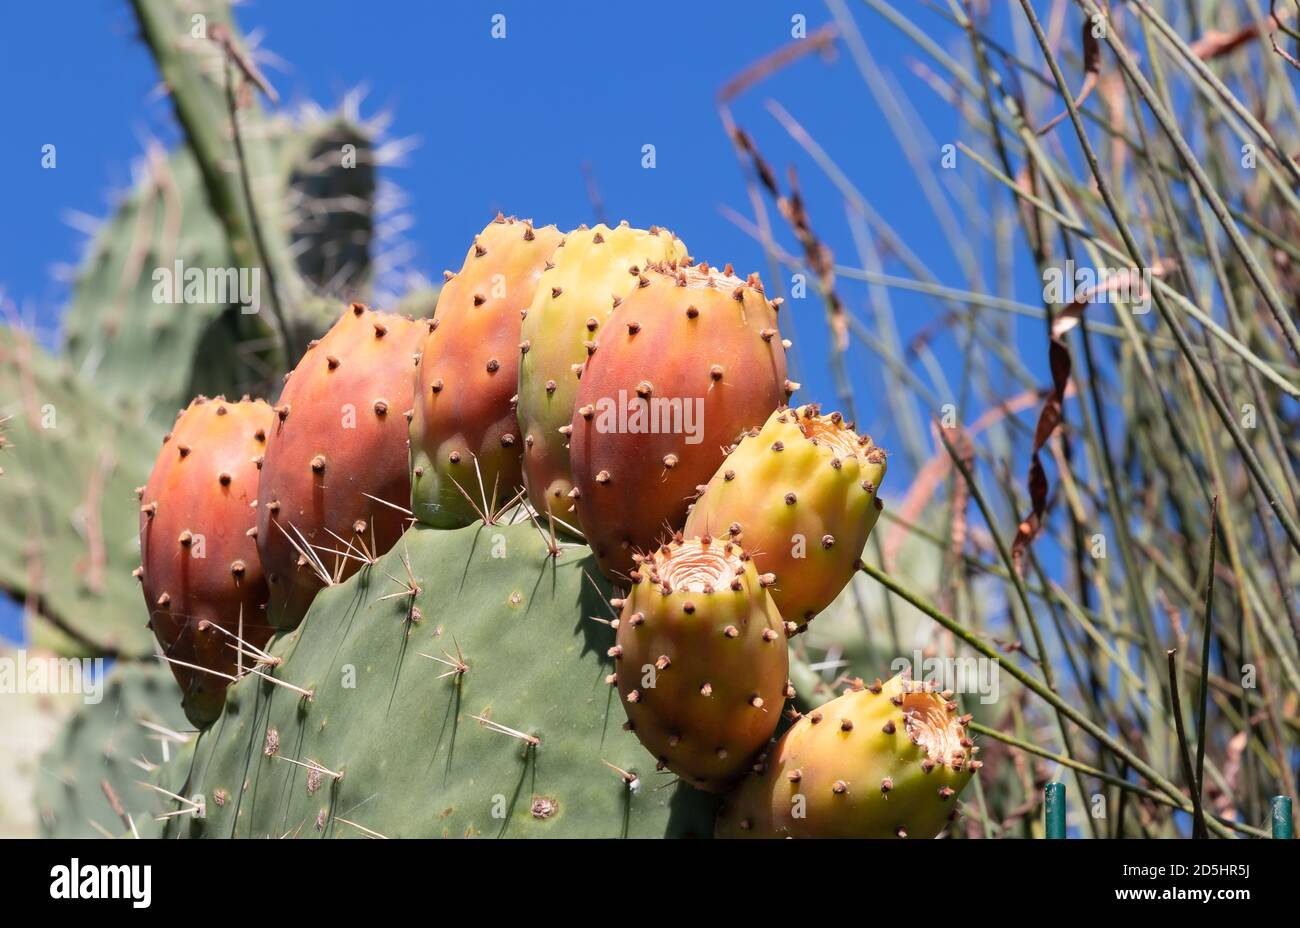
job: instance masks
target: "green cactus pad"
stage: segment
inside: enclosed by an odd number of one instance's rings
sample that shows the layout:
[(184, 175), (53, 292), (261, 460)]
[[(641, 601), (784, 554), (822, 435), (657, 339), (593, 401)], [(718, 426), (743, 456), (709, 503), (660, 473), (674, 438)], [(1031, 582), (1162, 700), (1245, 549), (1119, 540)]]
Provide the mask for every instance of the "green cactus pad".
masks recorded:
[(222, 228), (208, 206), (197, 164), (189, 149), (183, 147), (170, 156), (151, 150), (138, 184), (93, 239), (88, 257), (79, 271), (64, 321), (65, 351), (78, 375), (94, 381), (101, 396), (120, 404), (123, 412), (138, 421), (149, 417), (164, 425), (193, 394), (198, 384), (234, 395), (253, 389), (257, 378), (250, 363), (235, 364), (234, 352), (240, 341), (271, 334), (254, 315), (223, 317), (229, 304), (175, 303), (155, 300), (156, 272), (174, 275), (178, 261), (183, 269), (225, 268), (233, 264)]
[(132, 424), (99, 400), (94, 389), (78, 381), (63, 363), (52, 358), (25, 333), (0, 327), (0, 420), (0, 526), (0, 590), (29, 605), (31, 642), (63, 653), (141, 656), (152, 653), (152, 640), (132, 570), (139, 563), (138, 539), (133, 531), (140, 507), (133, 490), (148, 474), (158, 437)]
[(166, 830), (195, 836), (402, 837), (437, 836), (637, 837), (710, 834), (713, 800), (655, 769), (655, 761), (622, 726), (625, 716), (607, 677), (614, 667), (606, 652), (615, 643), (607, 592), (587, 548), (566, 544), (553, 559), (535, 526), (526, 521), (515, 525), (473, 526), (452, 531), (413, 527), (390, 552), (346, 582), (321, 591), (300, 627), (276, 639), (269, 651), (282, 662), (264, 672), (312, 693), (311, 698), (250, 675), (230, 688), (224, 716), (198, 741), (192, 777), (180, 793), (205, 797), (206, 817), (180, 816)]
[[(41, 759), (36, 795), (40, 829), (44, 837), (78, 838), (121, 834), (130, 831), (122, 816), (124, 812), (141, 836), (153, 830), (152, 819), (169, 802), (163, 795), (140, 785), (184, 748), (195, 735), (180, 708), (180, 693), (168, 670), (155, 663), (126, 662), (117, 665), (104, 682), (101, 702), (83, 705), (69, 718), (59, 736)], [(110, 793), (119, 806), (115, 810)]]

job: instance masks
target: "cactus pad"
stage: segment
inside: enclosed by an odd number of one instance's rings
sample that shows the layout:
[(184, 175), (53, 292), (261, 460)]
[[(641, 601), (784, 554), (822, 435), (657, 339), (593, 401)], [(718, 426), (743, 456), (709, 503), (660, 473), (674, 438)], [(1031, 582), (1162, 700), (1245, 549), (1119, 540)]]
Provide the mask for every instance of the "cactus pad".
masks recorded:
[(151, 430), (135, 425), (74, 377), (65, 364), (52, 358), (26, 333), (0, 326), (0, 442), (0, 553), (0, 588), (29, 607), (31, 642), (67, 653), (142, 656), (152, 653), (152, 635), (147, 631), (132, 570), (138, 563), (137, 538), (132, 530), (139, 504), (132, 490), (148, 470), (157, 439)]
[(510, 526), (474, 526), (444, 532), (417, 525), (388, 553), (347, 581), (321, 592), (301, 626), (275, 640), (269, 650), (283, 662), (265, 672), (310, 693), (312, 697), (250, 676), (230, 688), (224, 716), (199, 739), (192, 778), (179, 793), (205, 795), (206, 820), (178, 816), (168, 831), (207, 836), (386, 837), (415, 836), (599, 837), (709, 834), (713, 804), (708, 797), (655, 771), (653, 761), (621, 726), (617, 694), (604, 680), (613, 667), (607, 652), (615, 642), (604, 590), (586, 548), (565, 546), (554, 559), (531, 523)]
[(123, 662), (115, 667), (103, 682), (103, 699), (99, 703), (82, 705), (66, 722), (62, 731), (41, 759), (36, 802), (43, 837), (78, 838), (127, 834), (133, 825), (142, 836), (150, 832), (151, 816), (163, 808), (165, 800), (157, 793), (139, 785), (155, 768), (174, 758), (193, 737), (182, 714), (176, 686), (166, 669), (154, 663)]

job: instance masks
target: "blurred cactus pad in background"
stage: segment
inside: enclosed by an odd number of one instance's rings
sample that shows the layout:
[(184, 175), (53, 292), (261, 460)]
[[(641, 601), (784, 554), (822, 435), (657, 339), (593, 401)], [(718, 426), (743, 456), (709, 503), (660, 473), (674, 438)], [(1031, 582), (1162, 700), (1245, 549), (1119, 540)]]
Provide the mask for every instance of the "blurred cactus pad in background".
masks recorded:
[[(114, 86), (128, 104), (165, 113), (165, 133), (144, 138), (123, 189), (45, 316), (0, 289), (0, 592), (0, 837), (1044, 837), (1043, 789), (1064, 784), (1064, 833), (1076, 838), (1267, 837), (1272, 797), (1296, 797), (1300, 734), (1300, 28), (1295, 5), (1201, 0), (826, 1), (801, 11), (667, 9), (706, 19), (746, 14), (728, 54), (662, 78), (630, 71), (547, 76), (536, 13), (457, 11), (436, 26), (449, 57), (426, 51), (410, 80), (421, 115), (364, 116), (360, 90), (327, 107), (287, 91), (289, 65), (262, 45), (258, 11), (215, 0), (128, 0), (108, 41), (147, 50), (157, 90)], [(632, 23), (614, 11), (550, 27), (547, 41), (605, 48)], [(648, 24), (626, 51), (685, 62), (711, 33), (683, 37)], [(422, 218), (436, 247), (414, 248), (398, 167), (421, 150)], [(328, 3), (299, 30), (348, 30)], [(53, 169), (56, 147), (22, 133), (19, 143)], [(409, 32), (394, 8), (360, 26)], [(363, 82), (369, 58), (344, 56)]]

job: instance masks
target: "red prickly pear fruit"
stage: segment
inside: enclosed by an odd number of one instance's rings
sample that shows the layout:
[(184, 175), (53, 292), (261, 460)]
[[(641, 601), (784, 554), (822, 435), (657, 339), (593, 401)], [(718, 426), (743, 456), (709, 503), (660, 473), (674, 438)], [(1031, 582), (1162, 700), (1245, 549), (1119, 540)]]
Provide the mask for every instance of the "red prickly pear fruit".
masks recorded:
[(866, 436), (858, 436), (837, 412), (823, 417), (815, 404), (773, 413), (759, 433), (744, 438), (718, 469), (691, 510), (684, 529), (685, 533), (725, 535), (751, 550), (760, 571), (775, 574), (776, 583), (768, 590), (784, 618), (802, 625), (826, 608), (849, 583), (881, 508), (877, 493), (886, 471), (886, 455)]
[(279, 399), (262, 469), (258, 513), (258, 546), (270, 591), (269, 619), (275, 627), (296, 627), (320, 588), (351, 576), (364, 562), (386, 552), (404, 532), (410, 491), (407, 419), (413, 403), (415, 354), (428, 327), (425, 322), (377, 312), (355, 302), (320, 340), (311, 345), (289, 377)]
[(271, 407), (262, 401), (197, 398), (182, 412), (162, 447), (146, 485), (141, 490), (140, 540), (142, 561), (138, 574), (149, 611), (149, 623), (182, 691), (182, 706), (189, 720), (202, 729), (221, 715), (228, 678), (237, 667), (236, 636), (255, 648), (263, 646), (272, 632), (266, 616), (268, 591), (258, 555), (255, 535), (258, 467), (274, 418)]
[(775, 306), (766, 299), (756, 275), (747, 282), (702, 264), (692, 267), (655, 266), (644, 273), (644, 281), (611, 316), (582, 374), (572, 426), (570, 451), (574, 492), (581, 525), (605, 575), (614, 579), (631, 569), (633, 551), (652, 547), (659, 538), (682, 525), (691, 499), (722, 463), (728, 445), (763, 422), (786, 401), (790, 388)]
[(615, 680), (633, 732), (659, 762), (699, 789), (717, 792), (744, 774), (756, 752), (772, 737), (780, 718), (788, 684), (788, 653), (782, 621), (751, 560), (737, 544), (713, 539), (692, 538), (666, 545), (640, 559), (617, 625)]
[(556, 517), (556, 530), (578, 526), (571, 491), (568, 432), (584, 364), (599, 332), (605, 327), (611, 312), (637, 287), (646, 268), (652, 263), (688, 260), (686, 248), (669, 230), (652, 226), (649, 230), (635, 229), (624, 222), (612, 229), (602, 224), (569, 232), (554, 254), (521, 327), (521, 342), (531, 345), (520, 361), (517, 415), (524, 440), (523, 471), (530, 502), (539, 513)]
[(531, 347), (520, 339), (521, 322), (551, 256), (563, 237), (554, 225), (540, 228), (500, 215), (474, 239), (460, 272), (448, 278), (439, 295), (435, 320), (429, 322), (416, 378), (414, 416), (410, 429), (413, 513), (420, 521), (438, 528), (456, 528), (493, 515), (493, 511), (513, 498), (522, 484), (521, 463), (522, 440), (514, 408), (520, 358)]
[(956, 814), (956, 798), (981, 765), (967, 730), (970, 715), (959, 715), (949, 693), (937, 693), (933, 684), (912, 683), (899, 675), (886, 683), (860, 684), (797, 720), (755, 765), (755, 769), (725, 800), (714, 830), (717, 837), (934, 838)]

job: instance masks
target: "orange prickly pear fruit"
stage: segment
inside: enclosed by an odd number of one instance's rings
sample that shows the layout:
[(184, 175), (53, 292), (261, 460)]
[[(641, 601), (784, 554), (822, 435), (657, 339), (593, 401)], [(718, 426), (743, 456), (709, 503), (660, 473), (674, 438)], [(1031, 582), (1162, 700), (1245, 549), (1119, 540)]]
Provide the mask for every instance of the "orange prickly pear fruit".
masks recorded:
[(258, 555), (256, 539), (258, 467), (274, 418), (271, 407), (259, 399), (235, 402), (199, 397), (183, 410), (163, 445), (146, 485), (139, 489), (141, 564), (137, 571), (149, 610), (149, 624), (181, 688), (183, 710), (194, 725), (205, 728), (220, 715), (229, 678), (237, 668), (237, 648), (261, 647), (271, 635), (266, 613), (268, 591)]
[(578, 526), (571, 493), (568, 431), (585, 362), (609, 316), (638, 285), (642, 273), (653, 263), (687, 259), (686, 247), (669, 230), (653, 226), (648, 230), (632, 228), (625, 221), (611, 229), (603, 224), (568, 232), (544, 274), (521, 328), (521, 344), (530, 346), (520, 361), (517, 415), (524, 438), (523, 464), (524, 480), (532, 506), (540, 513), (555, 516), (557, 530)]
[(857, 687), (802, 717), (762, 756), (754, 771), (727, 798), (715, 828), (719, 837), (755, 837), (934, 838), (956, 814), (956, 798), (981, 765), (967, 731), (970, 715), (960, 715), (950, 692), (938, 693), (933, 684), (913, 683), (900, 675), (886, 682)]
[(415, 355), (428, 328), (425, 322), (373, 311), (355, 302), (320, 340), (313, 343), (288, 378), (277, 405), (262, 468), (258, 499), (258, 546), (270, 591), (269, 618), (275, 627), (296, 627), (319, 589), (346, 578), (390, 548), (406, 528), (410, 495), (410, 472), (407, 429), (413, 401)]
[(643, 272), (640, 284), (610, 317), (584, 367), (571, 432), (570, 454), (573, 491), (583, 531), (605, 575), (616, 581), (631, 569), (633, 552), (648, 548), (683, 525), (690, 500), (719, 467), (729, 446), (748, 430), (760, 426), (787, 398), (794, 385), (787, 380), (784, 347), (777, 331), (777, 307), (766, 299), (756, 274), (744, 282), (726, 269), (719, 271), (702, 264), (694, 266), (657, 265)]
[(487, 517), (515, 497), (522, 483), (521, 454), (523, 446), (515, 411), (520, 356), (530, 349), (520, 338), (521, 319), (531, 303), (539, 280), (562, 237), (555, 225), (539, 228), (499, 214), (475, 239), (459, 272), (448, 277), (439, 295), (435, 319), (428, 323), (416, 379), (414, 417), (410, 429), (412, 464), (412, 511), (418, 520), (438, 528), (456, 528)]

